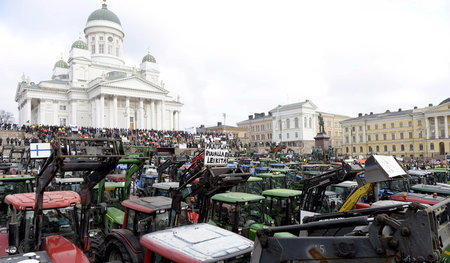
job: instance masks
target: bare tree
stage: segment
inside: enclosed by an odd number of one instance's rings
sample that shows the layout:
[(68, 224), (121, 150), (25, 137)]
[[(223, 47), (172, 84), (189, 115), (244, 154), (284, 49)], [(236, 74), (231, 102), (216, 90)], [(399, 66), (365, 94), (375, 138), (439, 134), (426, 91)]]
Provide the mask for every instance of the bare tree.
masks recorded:
[(4, 110), (0, 110), (0, 123), (10, 123), (14, 121), (14, 118), (12, 113), (10, 112), (8, 112)]

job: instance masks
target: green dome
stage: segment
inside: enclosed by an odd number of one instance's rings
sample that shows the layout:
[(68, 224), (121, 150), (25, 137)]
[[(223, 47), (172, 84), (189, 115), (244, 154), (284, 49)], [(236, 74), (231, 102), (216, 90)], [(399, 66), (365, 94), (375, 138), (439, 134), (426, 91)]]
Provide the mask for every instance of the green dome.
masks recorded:
[(101, 9), (98, 9), (91, 13), (87, 20), (87, 22), (95, 20), (105, 20), (117, 23), (117, 24), (121, 25), (121, 23), (117, 15), (115, 14), (111, 11), (107, 9), (107, 5), (105, 4), (103, 4)]
[(72, 44), (72, 48), (76, 48), (83, 49), (87, 50), (88, 49), (88, 45), (84, 42), (82, 40), (78, 40), (76, 41)]
[(147, 55), (143, 57), (142, 62), (149, 62), (156, 63), (156, 61), (154, 57), (150, 54), (147, 54)]
[(65, 68), (69, 68), (69, 66), (65, 61), (61, 59), (62, 60), (57, 61), (54, 66), (54, 67)]

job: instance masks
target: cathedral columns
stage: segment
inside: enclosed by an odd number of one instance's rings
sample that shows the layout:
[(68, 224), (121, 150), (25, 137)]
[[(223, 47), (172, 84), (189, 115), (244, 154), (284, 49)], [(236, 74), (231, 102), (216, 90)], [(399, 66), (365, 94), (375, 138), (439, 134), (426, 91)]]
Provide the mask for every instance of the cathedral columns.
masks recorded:
[(156, 124), (156, 112), (155, 101), (153, 100), (152, 99), (150, 103), (151, 113), (151, 129), (157, 129)]
[(72, 100), (71, 103), (71, 124), (73, 125), (77, 125), (77, 102), (74, 100)]
[(448, 122), (448, 116), (444, 116), (444, 126), (445, 138), (449, 138)]
[(113, 116), (112, 114), (113, 122), (113, 128), (118, 128), (118, 109), (117, 96), (114, 96), (113, 99)]
[(53, 117), (54, 117), (53, 120), (53, 125), (58, 125), (60, 124), (58, 118), (58, 101), (55, 100), (51, 103), (53, 103), (53, 114), (54, 112)]
[(104, 119), (105, 111), (105, 106), (104, 95), (101, 95), (100, 98), (100, 122), (99, 124), (101, 128), (104, 128), (105, 126), (105, 120), (104, 122), (105, 118)]
[(31, 123), (31, 99), (26, 99), (25, 102), (25, 116), (23, 122), (26, 123)]
[(129, 97), (126, 97), (125, 100), (125, 113), (126, 117), (125, 124), (125, 128), (129, 128), (130, 126), (130, 104)]
[(145, 128), (147, 129), (151, 129), (151, 119), (152, 121), (151, 114), (151, 109), (149, 101), (147, 101), (146, 105), (145, 103), (146, 108), (145, 113), (146, 111), (146, 115), (143, 117), (146, 118), (146, 124)]
[(101, 124), (100, 115), (101, 117), (100, 106), (100, 98), (97, 97), (95, 100), (95, 114), (96, 118), (95, 127), (98, 128), (99, 128)]
[(165, 121), (165, 104), (163, 100), (160, 101), (161, 105), (161, 130), (169, 129), (168, 128), (167, 126), (166, 128)]
[(39, 124), (44, 124), (46, 123), (45, 118), (45, 110), (46, 106), (45, 101), (41, 100), (39, 104), (39, 121), (38, 119)]
[(138, 118), (138, 122), (136, 126), (138, 127), (135, 127), (139, 129), (143, 129), (145, 128), (144, 123), (144, 103), (142, 98), (139, 98)]
[(438, 119), (436, 115), (434, 118), (435, 129), (434, 133), (435, 137), (433, 138), (438, 139), (439, 137), (438, 122)]

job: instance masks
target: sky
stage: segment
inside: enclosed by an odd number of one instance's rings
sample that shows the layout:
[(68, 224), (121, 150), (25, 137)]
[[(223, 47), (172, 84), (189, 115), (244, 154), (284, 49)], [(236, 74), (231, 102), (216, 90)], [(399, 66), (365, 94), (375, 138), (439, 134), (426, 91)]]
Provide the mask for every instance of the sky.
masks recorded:
[[(311, 100), (321, 111), (355, 117), (360, 113), (379, 112), (438, 104), (450, 96), (450, 1), (432, 0), (380, 0), (281, 1), (250, 0), (206, 1), (107, 0), (108, 8), (120, 17), (124, 32), (124, 54), (127, 65), (138, 65), (149, 48), (159, 64), (162, 79), (173, 98), (179, 97), (184, 104), (181, 115), (181, 128), (197, 127), (202, 124), (212, 126), (224, 121), (228, 125), (234, 125), (256, 112), (267, 112), (279, 105)], [(1, 0), (0, 5), (0, 108), (17, 114), (17, 104), (14, 100), (17, 84), (24, 72), (34, 82), (50, 79), (54, 63), (62, 56), (67, 60), (71, 45), (83, 31), (88, 16), (103, 3), (99, 0), (50, 0), (46, 1), (24, 0)]]

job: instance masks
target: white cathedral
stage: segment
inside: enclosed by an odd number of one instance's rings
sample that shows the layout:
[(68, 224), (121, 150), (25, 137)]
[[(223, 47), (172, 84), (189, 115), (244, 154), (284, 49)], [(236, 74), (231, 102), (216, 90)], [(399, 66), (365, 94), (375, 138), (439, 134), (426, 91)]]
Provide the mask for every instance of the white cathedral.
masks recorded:
[(68, 125), (113, 128), (127, 128), (171, 130), (178, 130), (180, 114), (183, 104), (169, 96), (163, 82), (159, 80), (159, 71), (155, 58), (149, 53), (143, 58), (139, 68), (125, 65), (123, 58), (123, 42), (124, 34), (119, 18), (103, 4), (102, 8), (94, 11), (88, 18), (84, 32), (85, 39), (79, 39), (72, 44), (68, 61), (58, 60), (54, 66), (51, 80), (42, 81), (36, 84), (24, 76), (18, 85), (15, 100), (18, 104), (19, 114), (19, 124)]

